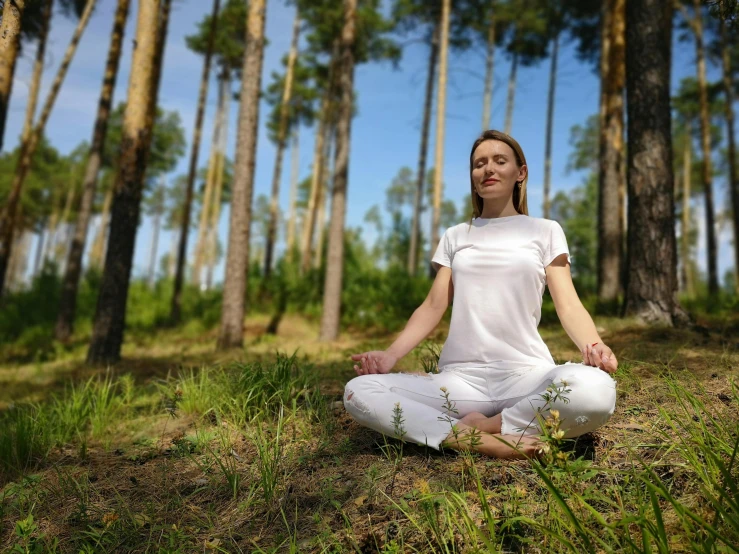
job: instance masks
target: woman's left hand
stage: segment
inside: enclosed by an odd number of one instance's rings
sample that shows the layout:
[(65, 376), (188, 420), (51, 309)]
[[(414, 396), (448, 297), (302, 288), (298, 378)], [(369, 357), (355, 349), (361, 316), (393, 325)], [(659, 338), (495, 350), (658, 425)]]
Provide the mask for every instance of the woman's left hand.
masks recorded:
[(583, 356), (583, 364), (598, 367), (609, 374), (614, 373), (617, 369), (618, 363), (616, 358), (612, 351), (608, 346), (601, 342), (593, 344), (587, 344), (584, 351), (581, 352)]

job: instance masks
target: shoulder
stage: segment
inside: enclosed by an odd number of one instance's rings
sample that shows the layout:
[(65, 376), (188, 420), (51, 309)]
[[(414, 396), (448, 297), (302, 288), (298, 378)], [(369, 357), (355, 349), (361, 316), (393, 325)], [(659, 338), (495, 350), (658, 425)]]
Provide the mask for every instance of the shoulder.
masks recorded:
[(471, 226), (469, 220), (453, 226), (446, 229), (444, 233), (445, 236), (450, 239), (454, 239), (458, 237), (463, 233), (467, 233)]

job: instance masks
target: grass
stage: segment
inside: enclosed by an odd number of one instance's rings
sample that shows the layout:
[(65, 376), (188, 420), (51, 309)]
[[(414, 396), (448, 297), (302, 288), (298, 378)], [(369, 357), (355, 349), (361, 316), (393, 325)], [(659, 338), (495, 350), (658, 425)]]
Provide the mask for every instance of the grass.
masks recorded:
[[(247, 322), (247, 350), (223, 356), (212, 353), (214, 335), (172, 330), (126, 343), (127, 362), (104, 375), (87, 374), (80, 362), (85, 351), (71, 351), (61, 360), (0, 368), (2, 411), (0, 415), (0, 551), (17, 552), (460, 552), (737, 552), (739, 548), (739, 345), (736, 320), (706, 318), (698, 331), (644, 328), (629, 320), (595, 318), (603, 336), (619, 357), (617, 410), (610, 422), (596, 433), (573, 442), (556, 440), (556, 421), (546, 462), (502, 462), (467, 453), (438, 452), (402, 442), (404, 417), (399, 409), (395, 439), (358, 426), (337, 404), (343, 384), (353, 375), (348, 353), (387, 346), (393, 337), (344, 336), (330, 347), (313, 340), (314, 328), (288, 313), (276, 338), (261, 335), (268, 318), (254, 317)], [(560, 326), (540, 329), (557, 361), (578, 360), (578, 354)], [(402, 361), (401, 369), (430, 369), (444, 329)]]

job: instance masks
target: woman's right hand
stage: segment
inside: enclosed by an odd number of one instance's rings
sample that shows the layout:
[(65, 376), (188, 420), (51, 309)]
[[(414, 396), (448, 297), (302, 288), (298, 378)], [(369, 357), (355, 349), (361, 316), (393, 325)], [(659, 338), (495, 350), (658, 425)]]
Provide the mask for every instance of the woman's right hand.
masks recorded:
[(375, 374), (385, 374), (390, 372), (397, 362), (397, 358), (386, 351), (379, 350), (366, 352), (359, 354), (355, 354), (351, 356), (352, 360), (360, 363), (353, 366), (358, 375)]

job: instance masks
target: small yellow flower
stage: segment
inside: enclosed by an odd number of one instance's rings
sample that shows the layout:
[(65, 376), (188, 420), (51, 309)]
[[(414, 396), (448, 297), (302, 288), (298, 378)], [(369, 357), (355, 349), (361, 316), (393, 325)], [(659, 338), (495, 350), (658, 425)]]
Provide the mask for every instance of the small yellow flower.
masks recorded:
[(551, 417), (556, 420), (559, 419), (560, 415), (559, 411), (555, 409), (551, 409), (550, 412)]
[(111, 512), (103, 515), (102, 520), (103, 523), (107, 528), (119, 519), (119, 517), (115, 512)]
[(566, 460), (567, 456), (566, 453), (562, 452), (558, 452), (556, 456), (559, 459), (563, 461)]
[(565, 434), (566, 433), (562, 430), (557, 430), (553, 435), (554, 438), (558, 440), (560, 440), (564, 438)]
[(548, 454), (550, 451), (550, 446), (547, 444), (543, 444), (545, 445), (542, 445), (539, 451), (539, 453)]
[(447, 388), (442, 386), (441, 388), (440, 386), (440, 390), (444, 393), (447, 393)]

